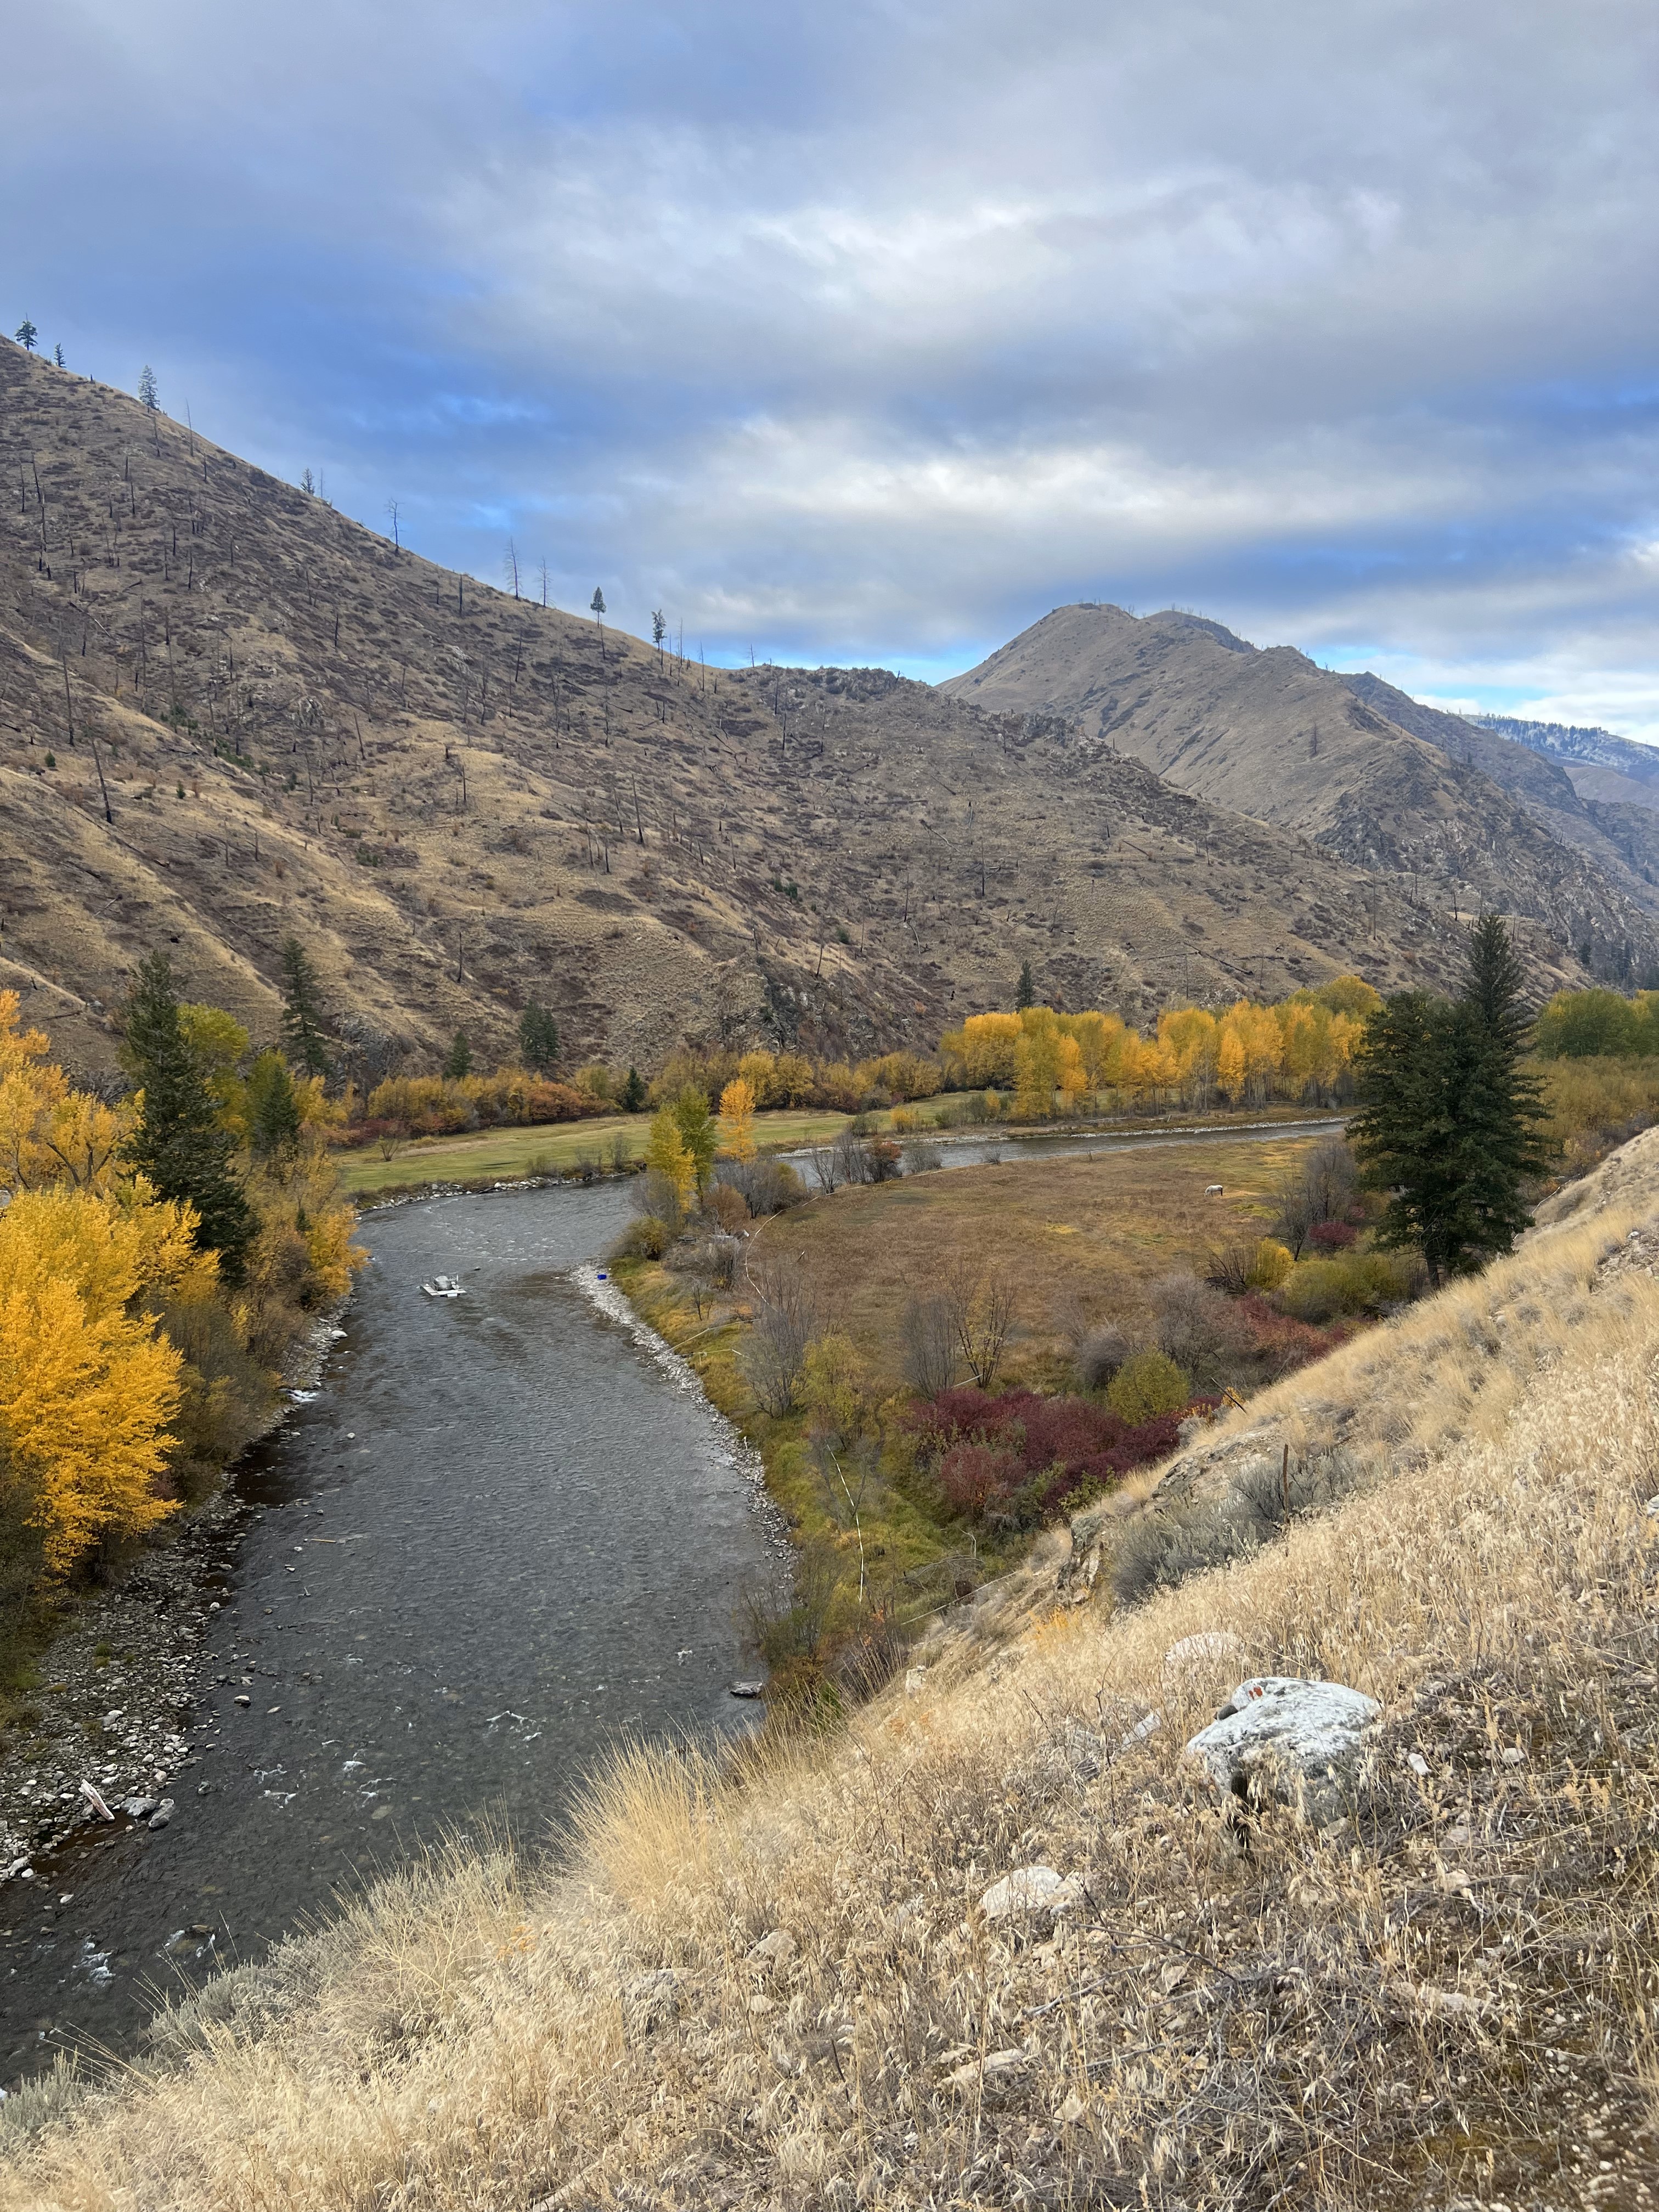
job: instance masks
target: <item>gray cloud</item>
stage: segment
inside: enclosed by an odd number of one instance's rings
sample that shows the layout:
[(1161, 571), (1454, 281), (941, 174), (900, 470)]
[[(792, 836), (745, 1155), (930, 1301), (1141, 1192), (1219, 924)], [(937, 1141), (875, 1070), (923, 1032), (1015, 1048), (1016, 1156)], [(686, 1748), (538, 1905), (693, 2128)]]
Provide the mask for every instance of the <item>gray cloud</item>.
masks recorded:
[(1659, 160), (1647, 107), (1659, 20), (1635, 4), (1312, 5), (860, 4), (791, 14), (732, 0), (599, 16), (571, 6), (298, 4), (259, 17), (195, 0), (80, 0), (16, 27), (3, 222), (15, 301), (84, 365), (131, 386), (144, 358), (215, 434), (289, 472), (322, 465), (338, 503), (374, 525), (395, 490), (423, 550), (494, 576), (508, 532), (582, 605), (596, 580), (636, 627), (659, 602), (714, 649), (960, 665), (1060, 599), (1200, 605), (1250, 635), (1376, 664), (1441, 696), (1531, 700), (1659, 736), (1653, 269)]

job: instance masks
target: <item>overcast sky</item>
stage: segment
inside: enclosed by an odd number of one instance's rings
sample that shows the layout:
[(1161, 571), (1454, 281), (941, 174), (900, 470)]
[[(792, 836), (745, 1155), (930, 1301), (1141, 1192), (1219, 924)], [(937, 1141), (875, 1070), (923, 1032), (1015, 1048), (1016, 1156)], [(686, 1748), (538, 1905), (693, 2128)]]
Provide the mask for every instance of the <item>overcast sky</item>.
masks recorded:
[(642, 631), (658, 605), (713, 657), (878, 661), (933, 677), (967, 665), (1058, 603), (1194, 606), (1261, 642), (1291, 642), (1335, 666), (1370, 665), (1422, 696), (1659, 735), (1656, 9), (1622, 0), (1340, 0), (817, 5), (718, 0), (580, 9), (556, 0), (296, 0), (259, 10), (217, 0), (57, 0), (9, 12), (0, 206), (4, 327), (29, 314), (71, 364), (131, 390), (151, 362), (165, 406), (280, 474), (320, 469), (337, 506), (379, 529), (395, 495), (406, 543), (498, 582), (508, 537), (567, 607), (602, 585), (616, 620)]

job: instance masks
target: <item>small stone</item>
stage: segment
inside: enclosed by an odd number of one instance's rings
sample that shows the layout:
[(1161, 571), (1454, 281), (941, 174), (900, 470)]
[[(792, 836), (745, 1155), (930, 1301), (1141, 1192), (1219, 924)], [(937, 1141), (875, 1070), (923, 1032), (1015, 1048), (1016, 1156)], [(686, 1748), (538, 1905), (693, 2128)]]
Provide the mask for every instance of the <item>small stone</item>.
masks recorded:
[(1236, 1669), (1247, 1656), (1243, 1639), (1230, 1631), (1200, 1632), (1180, 1639), (1164, 1654), (1163, 1670), (1166, 1678), (1181, 1678), (1212, 1668), (1227, 1670)]
[(170, 1822), (176, 1808), (174, 1801), (169, 1798), (163, 1798), (149, 1820), (148, 1826), (152, 1832), (165, 1828)]
[(766, 1686), (763, 1680), (753, 1679), (743, 1679), (732, 1682), (730, 1686), (730, 1694), (736, 1698), (746, 1699), (757, 1699), (763, 1697)]
[(1515, 1766), (1523, 1762), (1526, 1755), (1522, 1748), (1516, 1746), (1510, 1746), (1503, 1748), (1499, 1753), (1502, 1763), (1507, 1765)]
[(773, 1966), (786, 1966), (796, 1956), (799, 1948), (796, 1939), (787, 1929), (780, 1927), (770, 1930), (754, 1945), (748, 1954), (750, 1961)]
[(149, 1820), (158, 1809), (160, 1801), (153, 1796), (135, 1796), (124, 1800), (121, 1809), (134, 1821)]
[(924, 1666), (916, 1666), (908, 1669), (905, 1675), (904, 1692), (907, 1698), (913, 1698), (921, 1694), (925, 1687), (927, 1668)]
[(1070, 2092), (1056, 2114), (1056, 2118), (1062, 2125), (1073, 2125), (1085, 2115), (1086, 2106), (1075, 2090)]
[(1024, 2069), (1029, 2063), (1027, 2053), (1011, 2046), (989, 2054), (981, 2061), (974, 2061), (955, 2069), (949, 2077), (951, 2085), (961, 2091), (970, 2091), (981, 2085), (990, 2088), (1006, 2081)]
[(251, 1698), (245, 1694), (237, 1694), (233, 1701), (238, 1707), (247, 1708), (251, 1705)]
[(1064, 1878), (1053, 1868), (1040, 1864), (1014, 1870), (989, 1887), (980, 1899), (980, 1911), (988, 1920), (996, 1921), (1012, 1917), (1049, 1913), (1054, 1896), (1064, 1888)]

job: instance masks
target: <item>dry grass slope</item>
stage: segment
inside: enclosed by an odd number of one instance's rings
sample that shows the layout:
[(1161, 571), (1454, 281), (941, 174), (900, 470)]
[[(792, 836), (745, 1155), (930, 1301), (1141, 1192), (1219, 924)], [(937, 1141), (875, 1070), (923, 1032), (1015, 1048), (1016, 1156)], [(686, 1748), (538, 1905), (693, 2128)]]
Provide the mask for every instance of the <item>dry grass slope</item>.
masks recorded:
[[(779, 1749), (742, 1771), (636, 1748), (594, 1781), (562, 1868), (464, 1860), (399, 1876), (264, 1972), (232, 1976), (172, 2017), (155, 2060), (101, 2091), (51, 2082), (6, 2107), (4, 2208), (494, 2206), (1143, 2205), (1265, 2212), (1268, 2207), (1644, 2206), (1651, 2202), (1659, 1734), (1655, 1717), (1659, 1291), (1651, 1267), (1659, 1141), (1646, 1148), (1604, 1212), (1542, 1231), (1482, 1285), (1461, 1285), (1274, 1394), (1279, 1419), (1321, 1436), (1341, 1405), (1376, 1484), (1249, 1560), (1112, 1619), (1100, 1605), (1054, 1609), (998, 1650), (961, 1632), (941, 1646), (918, 1694), (871, 1708), (843, 1739)], [(1317, 1835), (1283, 1814), (1230, 1826), (1197, 1790), (1181, 1745), (1243, 1670), (1327, 1675), (1382, 1701), (1377, 1790), (1340, 1832)], [(1087, 1909), (1053, 1929), (987, 1922), (976, 1901), (995, 1877), (1034, 1861), (1082, 1876)], [(1178, 1639), (1221, 1631), (1240, 1639), (1243, 1663), (1170, 1665)]]

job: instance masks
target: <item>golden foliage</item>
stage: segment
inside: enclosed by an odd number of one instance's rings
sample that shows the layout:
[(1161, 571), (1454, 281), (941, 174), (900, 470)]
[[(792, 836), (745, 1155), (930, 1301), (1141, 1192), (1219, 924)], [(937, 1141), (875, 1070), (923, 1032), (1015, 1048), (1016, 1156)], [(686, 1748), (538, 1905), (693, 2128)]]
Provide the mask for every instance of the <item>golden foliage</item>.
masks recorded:
[(1190, 1006), (1162, 1014), (1155, 1035), (1143, 1036), (1115, 1015), (1095, 1010), (1067, 1015), (1043, 1006), (975, 1015), (940, 1038), (939, 1053), (945, 1079), (960, 1088), (1013, 1085), (1017, 1116), (1036, 1121), (1071, 1109), (1085, 1095), (1107, 1091), (1127, 1101), (1152, 1101), (1174, 1092), (1200, 1109), (1218, 1096), (1233, 1103), (1326, 1095), (1343, 1079), (1377, 994), (1359, 977), (1342, 977), (1316, 991), (1301, 991), (1273, 1006), (1241, 1000), (1220, 1014)]
[(722, 1149), (729, 1158), (746, 1161), (755, 1157), (753, 1123), (756, 1103), (754, 1091), (749, 1083), (740, 1077), (727, 1084), (721, 1091), (720, 1103)]
[(91, 1190), (106, 1190), (114, 1177), (117, 1151), (130, 1126), (130, 1112), (109, 1109), (94, 1097), (71, 1090), (62, 1069), (46, 1059), (50, 1043), (44, 1032), (20, 1028), (18, 994), (0, 991), (0, 1190), (21, 1191), (61, 1182)]
[(65, 1573), (103, 1536), (141, 1534), (173, 1509), (158, 1488), (179, 1393), (180, 1354), (157, 1336), (135, 1304), (157, 1273), (179, 1270), (177, 1212), (137, 1195), (124, 1202), (106, 1195), (61, 1188), (21, 1193), (0, 1215), (0, 1433), (18, 1474), (33, 1478), (47, 1566)]
[(665, 1105), (653, 1116), (646, 1152), (647, 1169), (663, 1175), (672, 1185), (682, 1209), (688, 1204), (696, 1178), (695, 1164), (684, 1144), (673, 1109)]

